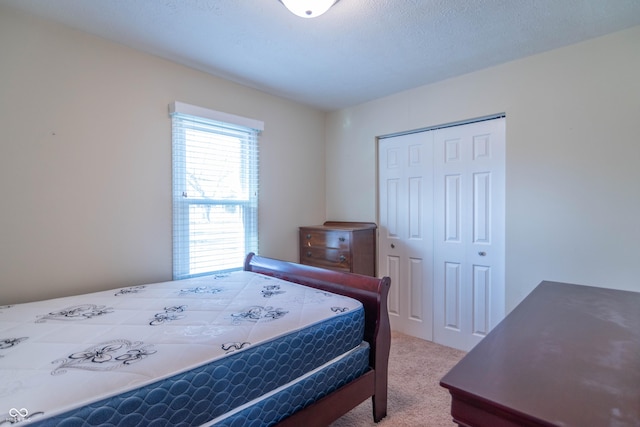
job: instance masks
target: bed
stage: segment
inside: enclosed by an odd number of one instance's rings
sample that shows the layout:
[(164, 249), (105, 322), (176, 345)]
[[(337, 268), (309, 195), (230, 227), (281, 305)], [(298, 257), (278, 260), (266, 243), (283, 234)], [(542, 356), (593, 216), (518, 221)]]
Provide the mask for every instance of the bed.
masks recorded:
[(119, 425), (326, 426), (370, 397), (372, 401), (373, 419), (377, 422), (387, 415), (387, 369), (390, 341), (387, 299), (391, 279), (348, 274), (248, 254), (243, 271), (125, 288), (11, 306), (0, 306), (0, 425), (61, 426)]

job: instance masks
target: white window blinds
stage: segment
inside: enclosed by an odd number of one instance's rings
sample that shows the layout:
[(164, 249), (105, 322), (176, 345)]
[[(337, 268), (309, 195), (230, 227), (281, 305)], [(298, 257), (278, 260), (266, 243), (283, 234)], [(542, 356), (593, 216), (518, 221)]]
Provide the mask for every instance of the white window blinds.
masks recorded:
[(172, 119), (173, 175), (173, 278), (178, 279), (242, 268), (247, 252), (258, 252), (258, 134), (264, 128), (261, 122), (176, 102), (169, 105)]

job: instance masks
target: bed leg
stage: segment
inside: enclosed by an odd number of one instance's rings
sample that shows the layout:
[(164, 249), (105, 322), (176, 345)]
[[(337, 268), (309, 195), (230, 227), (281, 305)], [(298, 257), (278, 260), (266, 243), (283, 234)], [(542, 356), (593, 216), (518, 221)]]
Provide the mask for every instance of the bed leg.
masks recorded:
[(374, 393), (372, 397), (373, 418), (376, 423), (383, 419), (387, 414), (388, 380), (388, 365), (390, 353), (391, 339), (391, 332), (389, 318), (387, 310), (387, 301), (390, 284), (390, 279), (386, 277), (382, 279), (380, 290), (381, 292), (381, 303), (379, 306), (378, 323), (378, 330), (375, 338), (374, 349), (375, 358), (373, 362), (375, 373), (375, 382)]
[(382, 397), (377, 394), (371, 397), (372, 401), (373, 414), (374, 422), (378, 423), (380, 421), (387, 415), (387, 400), (386, 396)]

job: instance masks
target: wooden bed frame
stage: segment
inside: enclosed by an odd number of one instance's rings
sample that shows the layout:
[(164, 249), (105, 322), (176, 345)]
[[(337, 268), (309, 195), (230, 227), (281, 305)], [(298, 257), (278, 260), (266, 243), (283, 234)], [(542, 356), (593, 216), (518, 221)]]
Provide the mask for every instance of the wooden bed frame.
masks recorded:
[(249, 253), (245, 261), (244, 270), (258, 273), (357, 299), (362, 302), (365, 312), (365, 340), (370, 344), (370, 370), (356, 379), (278, 423), (279, 427), (296, 427), (300, 426), (311, 427), (325, 427), (363, 402), (368, 398), (372, 398), (373, 415), (374, 421), (378, 422), (387, 415), (387, 384), (390, 343), (390, 326), (387, 308), (387, 300), (390, 284), (390, 277), (378, 278), (329, 270), (262, 257)]

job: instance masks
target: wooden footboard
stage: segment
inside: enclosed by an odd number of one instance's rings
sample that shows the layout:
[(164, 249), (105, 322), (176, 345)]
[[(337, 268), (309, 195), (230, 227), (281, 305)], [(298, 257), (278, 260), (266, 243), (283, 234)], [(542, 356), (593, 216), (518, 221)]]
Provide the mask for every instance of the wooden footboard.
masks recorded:
[(378, 422), (387, 414), (387, 384), (390, 343), (390, 327), (387, 306), (387, 301), (390, 284), (390, 277), (378, 278), (329, 270), (262, 257), (250, 253), (245, 260), (244, 270), (263, 274), (326, 291), (351, 297), (362, 302), (365, 313), (365, 340), (370, 344), (370, 371), (278, 424), (280, 426), (324, 426), (337, 419), (368, 398), (372, 398), (374, 421)]

